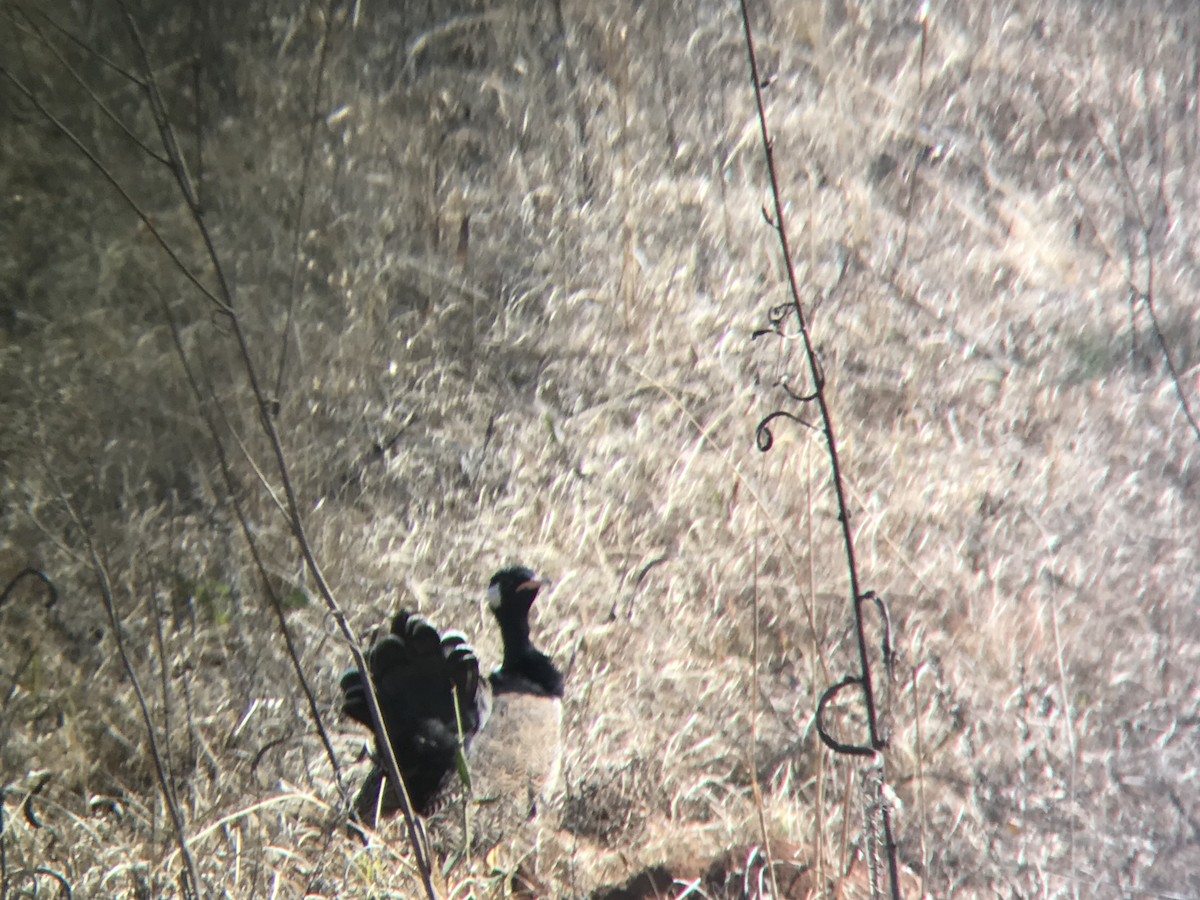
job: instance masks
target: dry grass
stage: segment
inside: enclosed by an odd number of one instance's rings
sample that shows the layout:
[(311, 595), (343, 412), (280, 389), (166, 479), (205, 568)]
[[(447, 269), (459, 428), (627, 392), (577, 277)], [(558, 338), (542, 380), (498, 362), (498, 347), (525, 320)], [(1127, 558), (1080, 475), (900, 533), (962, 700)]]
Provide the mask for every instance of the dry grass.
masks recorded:
[[(754, 450), (755, 423), (785, 399), (777, 381), (803, 371), (797, 343), (749, 337), (785, 295), (776, 246), (761, 216), (766, 186), (737, 18), (729, 4), (462, 3), (336, 5), (326, 33), (321, 5), (209, 3), (203, 28), (185, 11), (137, 15), (204, 191), (206, 213), (258, 366), (272, 384), (285, 331), (290, 349), (277, 418), (314, 551), (360, 634), (404, 603), (475, 635), (486, 659), (498, 651), (480, 600), (489, 573), (519, 559), (556, 580), (538, 609), (537, 633), (569, 671), (567, 798), (536, 852), (548, 896), (587, 896), (654, 866), (696, 879), (724, 854), (764, 842), (750, 786), (751, 753), (764, 784), (763, 818), (776, 854), (820, 866), (823, 897), (861, 835), (860, 773), (821, 750), (811, 725), (816, 696), (855, 664), (845, 572), (819, 433), (781, 422), (770, 454)], [(755, 9), (769, 110), (850, 487), (863, 579), (888, 598), (901, 654), (888, 759), (902, 858), (932, 896), (1194, 896), (1200, 893), (1200, 796), (1193, 773), (1200, 712), (1200, 442), (1185, 418), (1142, 298), (1152, 264), (1154, 313), (1192, 411), (1200, 405), (1200, 320), (1190, 215), (1198, 200), (1195, 40), (1200, 8), (1159, 0), (1131, 10), (1060, 0), (1035, 15), (1028, 3), (931, 4), (925, 57), (911, 3), (763, 3)], [(238, 488), (349, 788), (360, 774), (365, 735), (337, 717), (335, 678), (349, 657), (255, 468), (280, 489), (229, 332), (98, 174), (6, 80), (0, 87), (0, 581), (33, 564), (58, 585), (58, 603), (25, 581), (0, 610), (0, 783), (4, 784), (4, 883), (16, 897), (55, 890), (54, 871), (80, 896), (179, 896), (181, 857), (83, 536), (98, 547), (207, 895), (236, 897), (415, 896), (400, 827), (366, 850), (343, 837), (344, 792), (316, 733), (162, 316), (162, 297), (179, 321), (185, 349), (217, 399)], [(0, 60), (107, 163), (186, 262), (212, 277), (176, 187), (98, 109), (100, 99), (151, 144), (154, 124), (139, 92), (16, 3), (1, 3)], [(38, 7), (131, 70), (136, 59), (114, 10), (59, 1)], [(495, 894), (519, 846), (450, 875), (448, 896)], [(197, 159), (192, 59), (201, 59), (203, 155)], [(696, 891), (737, 897), (751, 881), (708, 879)], [(310, 110), (318, 115), (311, 169), (302, 181)], [(295, 220), (305, 188), (294, 296)], [(327, 65), (314, 101), (323, 36)]]

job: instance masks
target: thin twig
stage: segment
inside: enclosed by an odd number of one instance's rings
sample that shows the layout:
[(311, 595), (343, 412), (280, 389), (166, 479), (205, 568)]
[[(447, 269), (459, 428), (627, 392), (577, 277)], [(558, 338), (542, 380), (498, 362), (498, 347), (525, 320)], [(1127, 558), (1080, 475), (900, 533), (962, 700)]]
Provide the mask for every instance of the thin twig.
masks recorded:
[(204, 297), (216, 306), (218, 312), (229, 316), (232, 312), (190, 269), (162, 234), (149, 216), (90, 148), (40, 102), (35, 94), (5, 66), (0, 65), (0, 74), (7, 78), (47, 121), (57, 129), (94, 167), (117, 192), (124, 202), (133, 210), (155, 241), (181, 273)]
[[(760, 783), (757, 763), (758, 741), (757, 723), (759, 714), (759, 688), (758, 683), (760, 659), (760, 617), (758, 583), (759, 565), (759, 535), (761, 508), (756, 505), (752, 541), (752, 575), (751, 598), (752, 627), (750, 733), (748, 758), (752, 793), (754, 798), (763, 852), (772, 887), (774, 897), (781, 897), (770, 847), (770, 835), (767, 827), (763, 796)], [(760, 467), (765, 467), (765, 458), (760, 458)]]
[[(886, 747), (886, 739), (881, 730), (877, 708), (863, 610), (864, 603), (874, 602), (886, 618), (886, 607), (871, 594), (862, 590), (858, 573), (850, 515), (831, 411), (826, 394), (825, 376), (812, 340), (793, 261), (786, 216), (763, 97), (764, 83), (759, 71), (747, 0), (740, 0), (743, 28), (763, 151), (766, 163), (773, 206), (773, 215), (764, 214), (774, 231), (779, 242), (791, 303), (804, 347), (812, 390), (803, 400), (818, 406), (830, 464), (831, 474), (837, 505), (853, 605), (861, 673), (839, 683), (844, 686), (851, 680), (860, 685), (866, 710), (870, 752), (875, 754), (880, 780), (884, 779), (884, 761), (878, 752)], [(889, 810), (885, 803), (880, 811), (882, 837), (887, 855), (891, 896), (898, 899), (900, 895), (897, 851), (892, 834)], [(827, 734), (820, 726), (821, 710), (826, 701), (836, 694), (839, 685), (827, 690), (817, 707), (818, 729), (827, 745), (833, 746)], [(884, 635), (885, 661), (890, 658), (890, 639)], [(859, 748), (844, 747), (844, 751), (857, 753)]]
[[(1155, 339), (1165, 363), (1182, 412), (1195, 437), (1200, 441), (1200, 425), (1183, 388), (1181, 374), (1167, 343), (1156, 309), (1155, 258), (1151, 238), (1153, 231), (1126, 161), (1120, 135), (1115, 135), (1111, 145), (1105, 138), (1099, 113), (1081, 92), (1079, 102), (1086, 111), (1096, 140), (1104, 157), (1117, 172), (1121, 189), (1138, 222), (1138, 233), (1146, 264), (1145, 282), (1139, 284), (1135, 276), (1136, 265), (1132, 246), (1124, 256), (1125, 280), (1129, 293), (1131, 316), (1134, 303), (1140, 301), (1147, 313)], [(1121, 256), (1106, 238), (1088, 207), (1069, 161), (1064, 161), (1063, 170), (1069, 184), (1108, 260), (1119, 267)], [(1056, 118), (1047, 107), (1042, 97), (1037, 94), (1036, 99), (1048, 129), (1057, 137)], [(1164, 195), (1164, 177), (1161, 163), (1157, 189), (1164, 211), (1170, 213)], [(1063, 80), (1069, 79), (1069, 73), (1060, 70)]]
[(83, 41), (56, 21), (48, 14), (42, 10), (38, 10), (38, 15), (42, 18), (53, 28), (61, 33), (70, 41), (98, 60), (105, 66), (128, 81), (139, 87), (145, 87), (144, 82), (128, 70), (118, 64), (109, 57)]
[(7, 826), (5, 816), (5, 789), (0, 786), (0, 900), (7, 900), (8, 892), (7, 845), (8, 841)]
[[(234, 297), (217, 248), (197, 202), (195, 189), (180, 151), (168, 111), (161, 97), (145, 45), (135, 21), (126, 8), (122, 8), (135, 46), (140, 56), (152, 110), (180, 192), (189, 206), (192, 221), (203, 243), (236, 344), (242, 367), (258, 407), (260, 424), (270, 445), (286, 500), (288, 522), (311, 577), (347, 644), (356, 665), (361, 672), (369, 672), (366, 661), (343, 611), (334, 596), (308, 539), (286, 456), (273, 415), (277, 407), (266, 395), (247, 338), (235, 309)], [(437, 896), (432, 881), (432, 868), (395, 754), (388, 737), (374, 684), (369, 677), (363, 680), (368, 687), (366, 696), (383, 761), (407, 827), (408, 836), (427, 896), (432, 900)]]
[(1132, 298), (1140, 300), (1145, 308), (1183, 413), (1197, 439), (1200, 440), (1200, 424), (1193, 413), (1182, 386), (1180, 373), (1165, 339), (1155, 308), (1155, 277), (1156, 271), (1155, 256), (1151, 240), (1152, 228), (1134, 184), (1127, 164), (1119, 134), (1115, 137), (1113, 149), (1107, 148), (1101, 134), (1100, 124), (1093, 111), (1092, 119), (1097, 138), (1105, 152), (1116, 161), (1126, 197), (1138, 220), (1141, 243), (1146, 265), (1145, 284), (1139, 288), (1135, 283), (1134, 274), (1135, 264), (1131, 247), (1128, 257), (1127, 279)]
[(62, 504), (82, 539), (93, 570), (120, 659), (135, 695), (145, 727), (154, 772), (163, 801), (172, 820), (177, 844), (185, 866), (181, 876), (190, 895), (198, 900), (209, 892), (202, 889), (195, 861), (188, 842), (186, 824), (173, 792), (151, 713), (135, 669), (125, 644), (123, 624), (117, 612), (108, 568), (95, 544), (91, 530), (85, 523), (73, 504), (52, 475)]
[[(132, 210), (179, 272), (227, 319), (233, 333), (241, 362), (259, 411), (259, 420), (270, 443), (285, 494), (288, 521), (311, 576), (343, 635), (356, 664), (365, 672), (367, 666), (344, 614), (334, 598), (308, 541), (282, 444), (273, 420), (274, 405), (266, 397), (242, 325), (234, 310), (234, 297), (218, 252), (200, 206), (196, 188), (183, 155), (139, 30), (127, 7), (121, 7), (144, 73), (142, 85), (176, 184), (188, 208), (193, 224), (203, 244), (216, 288), (210, 290), (186, 264), (139, 203), (94, 152), (59, 119), (42, 104), (34, 92), (6, 67), (0, 64), (0, 73), (86, 158)], [(436, 900), (428, 856), (419, 837), (419, 831), (392, 748), (386, 737), (373, 684), (366, 693), (377, 733), (385, 735), (379, 746), (393, 787), (397, 791), (425, 891), (430, 900)], [(331, 748), (324, 734), (314, 699), (307, 687), (311, 708), (329, 752)], [(244, 532), (249, 533), (250, 527), (233, 492), (232, 498)], [(286, 629), (284, 635), (296, 665), (298, 660)], [(277, 613), (282, 621), (282, 605), (275, 604)], [(256, 545), (251, 544), (252, 553), (257, 557)], [(255, 558), (263, 573), (262, 560)]]
[[(151, 616), (154, 626), (155, 648), (159, 658), (159, 684), (163, 713), (164, 750), (165, 764), (168, 772), (174, 774), (174, 768), (171, 751), (172, 719), (172, 709), (169, 674), (170, 670), (162, 622), (162, 614), (158, 604), (158, 590), (156, 579), (152, 578), (149, 590), (149, 603), (151, 607)], [(178, 804), (178, 795), (175, 789), (175, 777), (168, 780), (174, 802)]]
[(921, 725), (922, 712), (919, 699), (919, 679), (926, 669), (923, 662), (912, 671), (911, 680), (914, 711), (915, 737), (915, 759), (918, 794), (919, 825), (922, 871), (929, 884), (930, 859), (928, 849), (928, 811), (926, 797), (924, 763), (926, 757)]
[(1, 609), (19, 583), (26, 578), (35, 578), (44, 584), (49, 595), (46, 606), (51, 607), (58, 603), (58, 592), (56, 587), (49, 577), (41, 570), (33, 567), (26, 567), (12, 577), (0, 595), (0, 607)]
[[(166, 158), (156, 153), (139, 137), (131, 129), (87, 83), (56, 46), (28, 16), (27, 11), (21, 10), (21, 14), (25, 17), (25, 24), (21, 24), (13, 13), (9, 11), (8, 16), (15, 26), (35, 36), (39, 43), (46, 47), (97, 108), (144, 153), (165, 167), (169, 164)], [(91, 55), (103, 61), (103, 57), (85, 43), (75, 38), (70, 38)], [(68, 33), (43, 13), (38, 13), (55, 28), (64, 34)]]
[(746, 0), (740, 0), (745, 34), (763, 147), (768, 170), (774, 213), (772, 226), (779, 240), (793, 308), (804, 345), (811, 381), (814, 387), (813, 399), (818, 405), (830, 459), (832, 480), (837, 502), (844, 549), (847, 558), (852, 600), (855, 604), (860, 657), (862, 663), (872, 744), (877, 743), (878, 739), (874, 701), (870, 683), (869, 662), (865, 637), (865, 626), (857, 600), (862, 596), (856, 562), (853, 536), (830, 407), (825, 394), (825, 377), (814, 346), (801, 300), (798, 281), (793, 264), (785, 212), (774, 157), (773, 142), (768, 129), (760, 77)]
[[(805, 467), (805, 523), (808, 552), (807, 584), (810, 603), (816, 595), (816, 541), (814, 532), (813, 479), (813, 456), (811, 442), (806, 442), (804, 451)], [(815, 824), (816, 836), (816, 861), (817, 883), (823, 884), (823, 872), (825, 865), (825, 816), (826, 812), (824, 800), (826, 792), (827, 771), (825, 764), (825, 754), (817, 754)], [(815, 661), (818, 657), (820, 646), (814, 629), (811, 639), (810, 655), (813, 660), (811, 683), (815, 692), (817, 685), (822, 683), (821, 674), (817, 671)], [(828, 682), (829, 675), (827, 669), (824, 673), (824, 682)], [(813, 696), (814, 709), (819, 697)]]
[(338, 784), (342, 787), (341, 771), (333, 745), (321, 718), (316, 697), (303, 670), (299, 653), (287, 622), (283, 604), (271, 580), (257, 541), (241, 500), (238, 482), (210, 408), (214, 406), (223, 411), (210, 385), (207, 395), (202, 389), (183, 346), (181, 333), (165, 297), (160, 294), (159, 298), (164, 319), (168, 326), (176, 352), (213, 444), (229, 498), (262, 585), (276, 619), (290, 661), (306, 700), (310, 719), (316, 729)]

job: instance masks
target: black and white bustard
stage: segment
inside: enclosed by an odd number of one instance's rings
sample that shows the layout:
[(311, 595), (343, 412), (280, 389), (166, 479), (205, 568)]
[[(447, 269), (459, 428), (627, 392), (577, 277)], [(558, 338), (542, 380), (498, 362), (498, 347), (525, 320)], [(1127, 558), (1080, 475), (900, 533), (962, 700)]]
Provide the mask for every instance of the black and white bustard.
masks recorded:
[[(390, 631), (364, 654), (378, 694), (384, 724), (416, 814), (446, 824), (440, 831), (456, 836), (463, 816), (458, 802), (464, 795), (460, 761), (464, 759), (469, 777), (472, 845), (490, 847), (530, 821), (556, 790), (560, 768), (563, 677), (550, 658), (534, 647), (530, 635), (529, 611), (543, 582), (528, 568), (518, 567), (498, 571), (488, 586), (488, 603), (502, 635), (503, 661), (487, 678), (481, 677), (478, 657), (461, 632), (440, 633), (423, 617), (403, 610), (393, 618)], [(369, 826), (400, 808), (377, 756), (353, 805), (357, 821)], [(362, 674), (355, 668), (342, 675), (343, 710), (347, 716), (370, 727), (371, 721)]]

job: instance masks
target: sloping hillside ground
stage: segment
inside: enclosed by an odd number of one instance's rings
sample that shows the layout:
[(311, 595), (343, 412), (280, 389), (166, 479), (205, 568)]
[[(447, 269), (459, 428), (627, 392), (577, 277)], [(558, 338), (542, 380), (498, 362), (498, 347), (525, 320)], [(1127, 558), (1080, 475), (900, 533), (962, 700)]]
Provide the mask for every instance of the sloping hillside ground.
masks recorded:
[[(778, 382), (805, 372), (797, 340), (751, 336), (785, 295), (737, 10), (725, 3), (219, 3), (133, 8), (184, 153), (277, 424), (316, 559), (360, 635), (402, 603), (475, 635), (486, 659), (497, 657), (482, 590), (498, 565), (522, 560), (556, 581), (537, 608), (536, 632), (569, 673), (564, 821), (538, 848), (545, 895), (584, 896), (656, 864), (687, 878), (726, 851), (770, 842), (774, 856), (819, 865), (822, 897), (862, 844), (860, 772), (819, 747), (811, 716), (822, 689), (856, 667), (851, 608), (821, 431), (781, 420), (769, 454), (754, 449), (757, 421), (789, 403)], [(1200, 789), (1194, 776), (1200, 716), (1200, 438), (1183, 410), (1200, 408), (1200, 312), (1193, 214), (1200, 200), (1199, 9), (1190, 2), (929, 4), (923, 27), (915, 4), (781, 1), (752, 4), (798, 271), (830, 387), (864, 585), (888, 598), (899, 654), (887, 761), (902, 861), (935, 897), (1200, 895)], [(417, 891), (398, 826), (367, 850), (344, 838), (342, 793), (236, 516), (248, 518), (348, 791), (362, 774), (365, 734), (338, 717), (335, 678), (350, 659), (275, 502), (283, 493), (227, 319), (188, 282), (113, 188), (11, 80), (15, 78), (98, 156), (204, 286), (216, 284), (203, 244), (172, 177), (112, 121), (161, 154), (149, 101), (124, 75), (142, 64), (116, 7), (63, 1), (0, 4), (0, 417), (0, 577), (40, 566), (58, 594), (26, 578), (0, 609), (0, 782), (4, 787), (4, 878), (16, 896), (53, 895), (58, 874), (78, 897), (180, 895), (179, 847), (152, 764), (147, 728), (114, 637), (125, 642), (207, 896), (412, 897)], [(494, 892), (510, 849), (450, 874), (453, 896)], [(201, 388), (219, 402), (197, 405), (172, 342), (167, 309)], [(201, 412), (211, 413), (235, 478), (231, 497)], [(119, 628), (107, 619), (99, 570), (107, 577)], [(703, 884), (706, 896), (737, 896), (745, 887)], [(848, 703), (842, 726), (853, 735), (862, 718)]]

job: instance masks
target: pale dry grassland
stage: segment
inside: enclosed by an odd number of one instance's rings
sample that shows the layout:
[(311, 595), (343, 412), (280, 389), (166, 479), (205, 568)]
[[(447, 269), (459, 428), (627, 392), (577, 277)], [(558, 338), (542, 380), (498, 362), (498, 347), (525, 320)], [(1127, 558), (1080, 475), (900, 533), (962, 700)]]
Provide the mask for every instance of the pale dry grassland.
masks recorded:
[[(683, 879), (662, 895), (677, 896), (723, 852), (769, 843), (773, 857), (818, 867), (821, 897), (862, 849), (861, 770), (821, 748), (812, 724), (816, 697), (857, 665), (846, 574), (821, 431), (781, 421), (770, 453), (755, 450), (755, 424), (788, 401), (778, 382), (806, 371), (797, 340), (750, 336), (787, 297), (778, 247), (762, 215), (767, 186), (736, 4), (709, 2), (273, 3), (141, 4), (134, 11), (194, 175), (255, 364), (274, 397), (281, 345), (289, 347), (276, 419), (314, 553), (359, 635), (405, 604), (474, 635), (488, 661), (498, 650), (481, 596), (489, 574), (504, 562), (525, 561), (555, 580), (537, 607), (536, 632), (568, 672), (566, 797), (537, 850), (545, 896), (587, 896), (656, 865)], [(1183, 410), (1199, 408), (1200, 8), (1190, 2), (930, 2), (925, 45), (916, 3), (776, 0), (752, 4), (801, 284), (828, 379), (864, 584), (888, 598), (900, 658), (891, 692), (888, 773), (908, 896), (1200, 896), (1200, 438)], [(365, 849), (344, 837), (344, 802), (363, 771), (367, 735), (338, 716), (335, 678), (350, 658), (274, 501), (282, 489), (227, 321), (182, 277), (119, 195), (8, 79), (0, 77), (0, 581), (36, 565), (55, 582), (58, 602), (25, 579), (0, 609), (0, 784), (4, 787), (3, 896), (180, 897), (180, 846), (152, 768), (147, 728), (118, 654), (89, 545), (105, 574), (206, 897), (415, 897), (418, 890), (399, 825)], [(98, 155), (205, 286), (215, 277), (171, 175), (114, 125), (101, 103), (147, 146), (160, 147), (146, 96), (41, 16), (136, 72), (140, 62), (114, 4), (0, 2), (0, 64)], [(323, 747), (166, 325), (164, 302), (207, 393), (250, 521), (341, 774)], [(495, 895), (515, 848), (450, 874), (449, 896)], [(743, 882), (707, 880), (688, 896), (753, 895)], [(861, 715), (847, 702), (841, 727), (861, 741)]]

